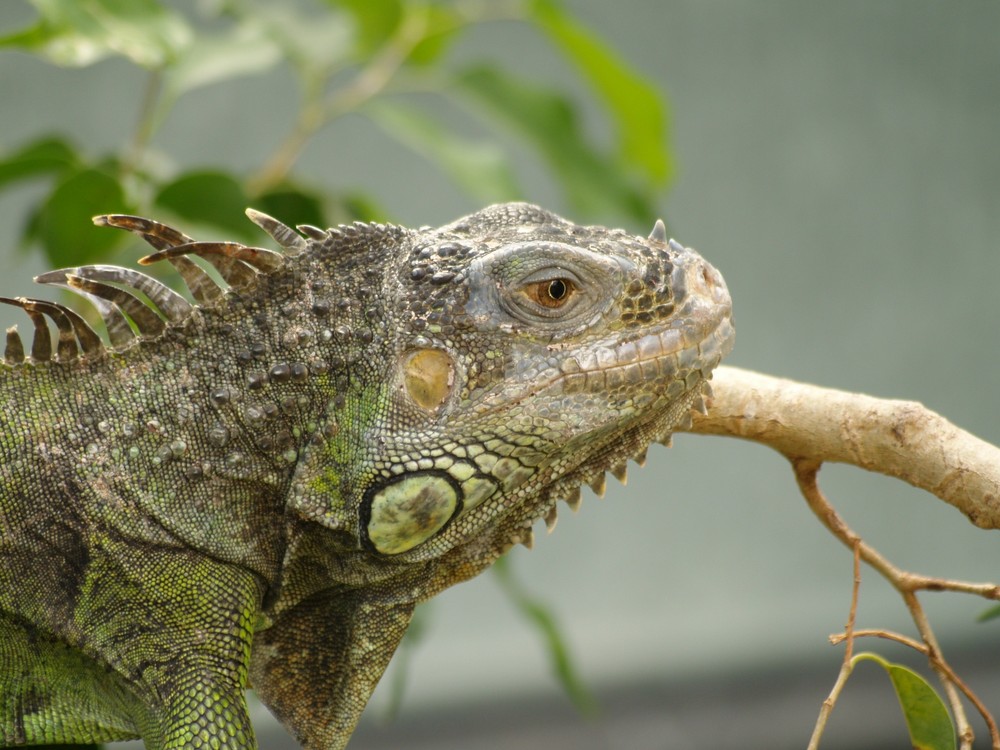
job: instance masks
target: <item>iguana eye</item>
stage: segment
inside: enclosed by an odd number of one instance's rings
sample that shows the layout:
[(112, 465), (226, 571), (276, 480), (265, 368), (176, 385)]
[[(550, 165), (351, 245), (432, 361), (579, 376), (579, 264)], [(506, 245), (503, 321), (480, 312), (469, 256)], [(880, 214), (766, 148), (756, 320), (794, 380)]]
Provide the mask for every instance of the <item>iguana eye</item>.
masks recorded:
[(528, 241), (504, 246), (475, 259), (470, 265), (467, 275), (470, 292), (466, 309), (474, 324), (481, 327), (504, 326), (523, 335), (553, 342), (576, 335), (582, 329), (591, 325), (615, 304), (619, 296), (624, 271), (634, 271), (633, 264), (616, 257), (568, 244), (543, 241)]
[(523, 289), (524, 294), (533, 302), (544, 308), (554, 310), (562, 307), (569, 302), (576, 290), (576, 286), (572, 279), (561, 277), (529, 283)]

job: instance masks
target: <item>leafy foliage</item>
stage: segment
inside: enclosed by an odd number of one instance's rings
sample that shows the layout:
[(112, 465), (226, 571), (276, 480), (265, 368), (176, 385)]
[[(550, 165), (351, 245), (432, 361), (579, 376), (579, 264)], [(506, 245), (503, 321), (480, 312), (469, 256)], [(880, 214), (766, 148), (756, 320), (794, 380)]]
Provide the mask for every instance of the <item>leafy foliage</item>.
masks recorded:
[(153, 69), (167, 65), (179, 55), (190, 42), (191, 29), (179, 16), (168, 10), (155, 0), (32, 0), (40, 15), (36, 23), (0, 40), (0, 45), (21, 48), (41, 55), (60, 65), (87, 65), (110, 55), (121, 55), (142, 66)]
[[(655, 218), (654, 199), (670, 179), (670, 160), (666, 145), (666, 109), (655, 89), (594, 33), (574, 20), (556, 0), (500, 0), (486, 4), (459, 0), (316, 0), (300, 3), (269, 3), (262, 0), (217, 0), (187, 15), (158, 0), (24, 0), (34, 6), (38, 18), (24, 28), (0, 38), (0, 49), (20, 49), (62, 66), (86, 66), (110, 57), (123, 58), (149, 71), (148, 90), (133, 97), (141, 106), (132, 140), (115, 153), (92, 154), (66, 130), (0, 153), (0, 194), (26, 181), (48, 180), (49, 193), (41, 197), (23, 234), (23, 244), (38, 244), (54, 265), (91, 261), (123, 241), (109, 232), (89, 234), (89, 213), (154, 209), (158, 216), (216, 228), (244, 241), (257, 238), (240, 215), (246, 204), (277, 211), (285, 222), (323, 224), (387, 215), (369, 197), (336, 193), (321, 185), (305, 185), (293, 175), (301, 151), (318, 131), (348, 114), (367, 117), (389, 138), (416, 152), (466, 192), (485, 202), (524, 198), (509, 149), (520, 141), (545, 164), (576, 214), (614, 216), (645, 223)], [(293, 127), (279, 146), (256, 169), (245, 173), (215, 165), (184, 170), (152, 153), (159, 130), (181, 98), (193, 91), (267, 73), (280, 68), (294, 75), (301, 96)], [(539, 32), (576, 72), (592, 94), (592, 102), (568, 96), (554, 84), (518, 76), (506, 60), (456, 61), (453, 49), (478, 26), (499, 20), (519, 23), (527, 35)], [(603, 113), (615, 143), (603, 145), (582, 124), (584, 108)], [(448, 113), (458, 108), (480, 113), (479, 129), (461, 131)], [(416, 90), (439, 100), (441, 106), (418, 107), (403, 93)]]

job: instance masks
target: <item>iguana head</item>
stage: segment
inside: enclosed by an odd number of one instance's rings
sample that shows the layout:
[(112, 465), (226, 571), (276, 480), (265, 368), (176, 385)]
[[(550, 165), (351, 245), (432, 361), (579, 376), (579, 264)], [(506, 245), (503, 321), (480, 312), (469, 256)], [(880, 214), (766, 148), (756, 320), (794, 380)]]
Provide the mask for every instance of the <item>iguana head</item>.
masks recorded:
[(707, 377), (732, 346), (731, 301), (722, 277), (695, 252), (667, 240), (661, 222), (647, 239), (605, 228), (577, 226), (549, 212), (522, 203), (493, 206), (439, 229), (413, 232), (382, 270), (382, 295), (396, 307), (383, 391), (370, 400), (379, 416), (364, 419), (363, 434), (356, 434), (349, 481), (340, 475), (340, 486), (353, 496), (340, 498), (333, 525), (356, 528), (358, 545), (372, 556), (413, 563), (446, 555), (491, 560), (512, 543), (529, 540), (531, 523), (545, 516), (552, 524), (559, 499), (578, 504), (580, 483), (602, 483), (605, 470), (622, 475), (627, 458), (642, 458), (650, 441), (663, 440), (700, 400)]

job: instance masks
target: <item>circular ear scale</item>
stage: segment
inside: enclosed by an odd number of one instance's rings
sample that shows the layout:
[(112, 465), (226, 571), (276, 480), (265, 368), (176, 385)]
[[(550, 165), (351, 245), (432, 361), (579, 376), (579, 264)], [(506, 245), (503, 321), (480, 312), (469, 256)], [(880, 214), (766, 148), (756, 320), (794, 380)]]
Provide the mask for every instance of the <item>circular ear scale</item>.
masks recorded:
[(435, 411), (444, 404), (453, 390), (455, 379), (455, 372), (452, 357), (442, 349), (417, 349), (405, 355), (403, 366), (403, 383), (407, 395), (417, 406), (428, 411)]
[(400, 476), (374, 486), (367, 491), (361, 509), (361, 524), (370, 545), (379, 553), (393, 555), (409, 551), (439, 533), (462, 508), (462, 492), (456, 481), (445, 472), (431, 470)]

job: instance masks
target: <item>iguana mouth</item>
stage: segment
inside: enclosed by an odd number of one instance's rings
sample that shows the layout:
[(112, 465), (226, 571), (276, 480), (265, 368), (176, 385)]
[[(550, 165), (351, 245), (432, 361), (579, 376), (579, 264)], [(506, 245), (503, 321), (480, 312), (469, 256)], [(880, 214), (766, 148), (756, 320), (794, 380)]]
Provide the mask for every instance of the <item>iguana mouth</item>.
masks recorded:
[[(565, 393), (583, 391), (609, 391), (621, 387), (638, 387), (658, 380), (678, 378), (686, 372), (708, 373), (732, 347), (733, 331), (729, 317), (716, 320), (714, 326), (708, 329), (688, 325), (666, 328), (614, 346), (600, 346), (563, 360), (559, 367), (560, 375), (552, 380), (550, 384), (561, 383)], [(641, 406), (662, 395), (650, 390), (634, 394), (632, 401), (637, 406)], [(683, 380), (677, 379), (677, 384), (684, 385)]]
[(659, 323), (652, 322), (630, 333), (627, 328), (613, 327), (606, 338), (575, 347), (567, 344), (553, 346), (545, 367), (537, 368), (538, 356), (512, 362), (513, 372), (524, 391), (513, 395), (508, 391), (508, 403), (514, 403), (556, 387), (566, 394), (583, 393), (621, 393), (625, 408), (642, 409), (676, 397), (693, 386), (692, 373), (697, 372), (707, 375), (731, 349), (733, 344), (732, 303), (726, 284), (719, 273), (696, 253), (676, 245), (674, 249), (685, 254), (683, 262), (675, 262), (671, 284), (677, 293), (676, 306), (669, 318)]
[[(730, 315), (727, 309), (703, 321), (687, 319), (620, 343), (597, 344), (581, 352), (569, 354), (543, 371), (523, 379), (521, 392), (512, 395), (508, 392), (486, 400), (484, 413), (501, 412), (555, 388), (564, 394), (621, 392), (629, 413), (666, 399), (673, 399), (694, 385), (693, 377), (697, 374), (707, 376), (732, 349), (734, 333)], [(658, 382), (663, 384), (663, 390), (655, 387)]]
[[(622, 386), (634, 394), (630, 400), (633, 412), (623, 418), (632, 422), (623, 432), (620, 425), (609, 426), (604, 437), (589, 433), (580, 449), (587, 455), (541, 492), (536, 503), (526, 508), (504, 548), (519, 544), (533, 546), (533, 525), (543, 517), (549, 532), (554, 528), (558, 517), (557, 505), (562, 500), (574, 511), (580, 507), (583, 486), (587, 485), (600, 497), (605, 492), (605, 474), (609, 472), (622, 482), (626, 481), (626, 464), (630, 459), (641, 466), (645, 463), (648, 446), (655, 442), (669, 443), (671, 433), (679, 427), (689, 427), (691, 412), (705, 410), (705, 396), (712, 395), (708, 383), (713, 370), (734, 345), (734, 330), (728, 309), (705, 326), (689, 326), (663, 329), (615, 347), (604, 347), (581, 361), (581, 370), (553, 379), (548, 387), (561, 384), (569, 391), (607, 391)], [(666, 387), (661, 390), (641, 387), (662, 380)]]

